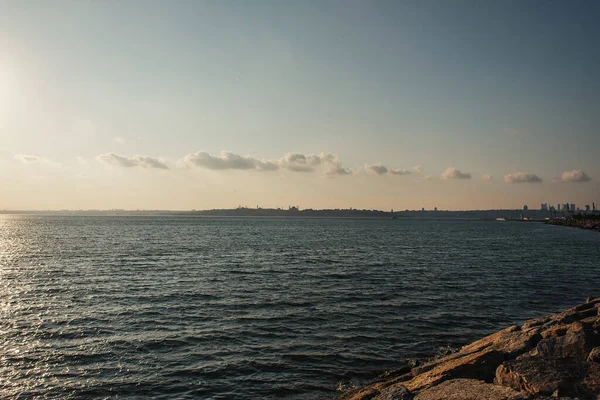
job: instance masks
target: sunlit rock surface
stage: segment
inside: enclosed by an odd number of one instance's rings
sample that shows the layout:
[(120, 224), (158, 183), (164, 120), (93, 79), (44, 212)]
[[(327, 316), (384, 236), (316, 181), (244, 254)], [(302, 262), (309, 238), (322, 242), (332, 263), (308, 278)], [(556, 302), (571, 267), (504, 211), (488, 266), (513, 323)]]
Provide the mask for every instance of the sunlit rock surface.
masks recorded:
[(340, 396), (339, 400), (424, 400), (445, 399), (454, 400), (487, 399), (600, 399), (600, 298), (590, 298), (586, 303), (563, 312), (526, 321), (522, 326), (512, 326), (463, 347), (457, 352), (409, 369), (401, 370), (391, 378), (379, 381), (367, 386), (352, 389)]

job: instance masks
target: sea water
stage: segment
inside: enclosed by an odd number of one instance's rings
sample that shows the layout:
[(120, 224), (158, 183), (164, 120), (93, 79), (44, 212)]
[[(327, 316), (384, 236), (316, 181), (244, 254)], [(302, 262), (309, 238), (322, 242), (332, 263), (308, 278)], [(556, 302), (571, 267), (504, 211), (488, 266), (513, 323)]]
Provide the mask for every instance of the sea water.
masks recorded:
[(581, 303), (587, 296), (600, 295), (600, 233), (537, 223), (463, 220), (264, 219), (173, 217), (80, 217), (0, 215), (0, 396), (9, 399), (49, 398), (188, 399), (332, 398), (338, 387), (364, 382), (413, 358), (431, 357), (441, 348), (459, 346), (514, 323)]

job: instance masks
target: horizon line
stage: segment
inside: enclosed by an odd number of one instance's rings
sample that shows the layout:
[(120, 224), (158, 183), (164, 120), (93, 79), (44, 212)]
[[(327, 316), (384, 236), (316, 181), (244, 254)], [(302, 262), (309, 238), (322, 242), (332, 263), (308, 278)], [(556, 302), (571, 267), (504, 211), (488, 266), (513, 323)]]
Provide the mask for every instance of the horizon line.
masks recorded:
[[(480, 209), (416, 209), (395, 209), (385, 210), (374, 208), (309, 208), (301, 209), (293, 206), (289, 208), (273, 208), (265, 207), (253, 208), (247, 207), (225, 208), (199, 209), (123, 209), (119, 208), (101, 209), (4, 209), (0, 209), (0, 214), (11, 213), (28, 213), (51, 212), (61, 213), (70, 212), (117, 212), (124, 213), (124, 212), (137, 213), (144, 212), (195, 213), (221, 211), (289, 211), (294, 212), (317, 211), (352, 211), (375, 212), (393, 213), (410, 212), (474, 212), (497, 211), (539, 211), (552, 212), (550, 209), (530, 208), (526, 210), (522, 208), (502, 208)], [(574, 210), (585, 212), (585, 209)], [(564, 212), (562, 210), (556, 212)]]

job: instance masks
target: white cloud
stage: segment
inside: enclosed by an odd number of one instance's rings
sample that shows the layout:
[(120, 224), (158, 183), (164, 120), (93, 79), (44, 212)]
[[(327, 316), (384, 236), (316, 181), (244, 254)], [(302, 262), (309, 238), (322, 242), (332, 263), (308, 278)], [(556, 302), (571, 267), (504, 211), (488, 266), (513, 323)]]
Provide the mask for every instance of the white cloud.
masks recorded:
[(413, 169), (416, 173), (420, 173), (422, 172), (422, 168), (420, 165), (418, 166), (413, 167)]
[(388, 173), (388, 168), (384, 165), (380, 163), (375, 163), (377, 164), (365, 164), (364, 168), (367, 172), (379, 175), (382, 175)]
[(511, 184), (518, 183), (541, 183), (542, 179), (535, 174), (531, 173), (517, 172), (513, 172), (515, 173), (505, 174), (504, 179), (505, 183)]
[(412, 174), (412, 171), (408, 169), (404, 169), (394, 168), (389, 170), (389, 174), (392, 175), (407, 175)]
[(77, 163), (80, 165), (86, 165), (88, 164), (88, 160), (85, 158), (81, 156), (76, 156)]
[(492, 176), (488, 174), (484, 174), (482, 175), (481, 175), (480, 179), (483, 181), (487, 182), (491, 182), (492, 180)]
[(56, 162), (55, 162), (47, 158), (33, 155), (20, 154), (16, 154), (14, 158), (24, 164), (38, 164), (50, 166), (58, 166), (61, 164)]
[(117, 143), (121, 144), (125, 143), (125, 139), (122, 137), (115, 137), (114, 139)]
[(591, 181), (591, 179), (586, 173), (581, 170), (573, 170), (571, 171), (566, 171), (562, 173), (560, 177), (555, 177), (554, 180), (558, 182), (578, 182), (578, 183)]
[(13, 157), (23, 163), (27, 163), (26, 164), (39, 162), (42, 158), (37, 156), (32, 155), (18, 154)]
[(103, 162), (114, 165), (122, 167), (132, 167), (137, 166), (137, 163), (131, 158), (124, 156), (119, 155), (112, 153), (104, 153), (106, 154), (101, 154), (95, 157), (97, 160)]
[(316, 167), (329, 160), (329, 159), (336, 158), (327, 153), (305, 155), (300, 153), (286, 153), (278, 162), (280, 167), (296, 172), (310, 172), (314, 171)]
[(352, 175), (351, 171), (343, 167), (336, 155), (329, 153), (322, 152), (318, 154), (310, 154), (306, 155), (299, 153), (287, 153), (278, 161), (278, 165), (283, 168), (296, 172), (310, 172), (314, 171), (320, 167), (325, 167), (324, 174), (329, 176), (342, 175)]
[(146, 168), (169, 169), (169, 166), (162, 160), (155, 158), (147, 156), (141, 156), (137, 155), (139, 156), (134, 156), (133, 159), (138, 165), (143, 167)]
[(329, 164), (325, 172), (325, 175), (329, 176), (346, 175), (350, 175), (353, 173), (349, 169), (343, 168), (340, 162), (336, 161)]
[(448, 167), (441, 175), (442, 178), (447, 180), (450, 179), (471, 179), (471, 174), (468, 172), (464, 172), (464, 173), (457, 169), (452, 167)]
[(316, 171), (319, 167), (324, 167), (324, 174), (329, 176), (338, 175), (348, 175), (352, 172), (342, 167), (341, 163), (334, 154), (327, 153), (313, 154), (287, 153), (278, 160), (265, 160), (250, 156), (243, 156), (229, 152), (222, 152), (217, 156), (204, 151), (199, 151), (185, 156), (180, 160), (180, 165), (191, 167), (196, 167), (214, 170), (243, 170), (274, 171), (280, 168), (295, 172), (311, 172)]
[(136, 167), (150, 168), (163, 169), (169, 169), (169, 167), (164, 161), (160, 159), (147, 156), (136, 155), (131, 157), (124, 156), (113, 153), (104, 153), (106, 154), (101, 154), (96, 157), (97, 160), (102, 162), (121, 167), (127, 167), (125, 168)]
[(231, 169), (238, 170), (249, 170), (272, 171), (279, 169), (278, 163), (271, 161), (262, 160), (249, 156), (242, 156), (229, 152), (221, 152), (219, 156), (211, 155), (210, 153), (202, 151), (197, 151), (199, 152), (187, 154), (182, 160), (183, 165), (194, 166), (214, 170), (227, 170)]
[(407, 175), (412, 173), (412, 170), (408, 169), (394, 168), (388, 168), (384, 165), (380, 163), (374, 164), (364, 164), (364, 170), (368, 173), (383, 175), (387, 174), (390, 175)]
[(349, 169), (343, 168), (341, 163), (338, 158), (334, 155), (329, 153), (321, 153), (320, 155), (322, 164), (326, 165), (325, 175), (329, 176), (344, 175), (350, 175), (353, 173)]

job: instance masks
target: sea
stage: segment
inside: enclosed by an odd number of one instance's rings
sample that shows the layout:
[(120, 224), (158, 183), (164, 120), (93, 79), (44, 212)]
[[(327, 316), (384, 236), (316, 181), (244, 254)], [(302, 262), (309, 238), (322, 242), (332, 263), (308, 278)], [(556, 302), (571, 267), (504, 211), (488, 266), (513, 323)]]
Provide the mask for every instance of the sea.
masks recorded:
[(600, 296), (600, 233), (530, 222), (463, 220), (434, 220), (153, 217), (111, 217), (0, 215), (0, 398), (13, 399), (330, 399), (343, 389), (369, 381), (412, 360), (422, 360), (473, 341), (512, 324), (583, 303), (588, 296)]

